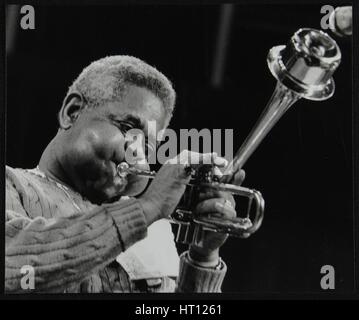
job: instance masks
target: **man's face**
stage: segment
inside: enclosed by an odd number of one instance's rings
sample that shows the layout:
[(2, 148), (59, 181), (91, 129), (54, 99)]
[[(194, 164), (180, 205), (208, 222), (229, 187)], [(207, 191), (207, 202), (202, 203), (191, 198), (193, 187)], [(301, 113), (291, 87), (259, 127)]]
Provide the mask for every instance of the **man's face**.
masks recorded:
[[(148, 121), (156, 121), (156, 132), (150, 130), (149, 134), (155, 135), (164, 127), (165, 119), (164, 109), (160, 99), (147, 89), (135, 86), (130, 84), (121, 101), (107, 103), (99, 107), (84, 109), (74, 123), (70, 130), (66, 132), (67, 137), (65, 141), (62, 164), (73, 186), (83, 195), (95, 203), (100, 203), (120, 195), (131, 195), (141, 192), (147, 183), (147, 179), (137, 177), (121, 178), (116, 173), (116, 168), (119, 163), (126, 161), (125, 155), (131, 145), (125, 138), (126, 132), (134, 128), (142, 129), (146, 140), (156, 142), (156, 136), (149, 137), (147, 131)], [(135, 166), (148, 170), (147, 162), (143, 160), (143, 156), (138, 152), (138, 159), (143, 164)], [(156, 147), (148, 144), (151, 149)]]

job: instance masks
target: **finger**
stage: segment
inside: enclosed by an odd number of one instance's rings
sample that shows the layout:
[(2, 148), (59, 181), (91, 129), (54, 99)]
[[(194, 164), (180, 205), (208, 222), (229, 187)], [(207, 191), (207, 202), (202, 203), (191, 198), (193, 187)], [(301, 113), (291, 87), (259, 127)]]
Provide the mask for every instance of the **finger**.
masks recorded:
[(223, 216), (230, 217), (234, 217), (236, 216), (236, 212), (232, 205), (228, 200), (221, 198), (214, 198), (216, 199), (211, 199), (205, 200), (199, 203), (196, 208), (196, 212), (200, 214), (205, 214), (214, 213), (214, 212), (222, 214)]
[(209, 164), (213, 164), (218, 166), (221, 167), (228, 165), (228, 161), (224, 158), (218, 156), (216, 152), (208, 153), (200, 153), (192, 151), (184, 150), (179, 155), (177, 159), (178, 160), (180, 164), (186, 165), (188, 164), (192, 165)]
[(227, 200), (231, 203), (232, 207), (235, 207), (235, 201), (233, 196), (231, 193), (223, 191), (221, 191), (211, 188), (207, 188), (205, 189), (204, 189), (199, 193), (198, 198), (199, 201), (203, 201), (209, 199), (220, 198), (226, 200)]
[(203, 188), (200, 192), (198, 196), (198, 199), (201, 201), (208, 199), (217, 198), (221, 198), (220, 193), (221, 192), (215, 189), (209, 188)]
[[(217, 156), (217, 157), (214, 158), (214, 160), (213, 164), (219, 167), (226, 167), (228, 165), (228, 161), (225, 158)], [(219, 171), (221, 174), (222, 176), (222, 173), (219, 169)]]
[(231, 174), (222, 176), (220, 181), (223, 183), (228, 183), (237, 185), (241, 185), (242, 184), (244, 180), (246, 175), (244, 170), (243, 169), (232, 172)]
[(220, 170), (218, 166), (214, 166), (213, 169), (213, 175), (216, 176), (217, 179), (220, 179), (223, 175), (222, 171)]
[(244, 170), (242, 169), (236, 172), (235, 173), (232, 179), (231, 183), (235, 184), (236, 185), (240, 185), (242, 184), (244, 180), (246, 175)]
[[(210, 164), (214, 165), (218, 167), (224, 167), (228, 165), (228, 161), (224, 158), (218, 156), (216, 152), (210, 153), (203, 153), (203, 154), (195, 152), (194, 151), (193, 155), (191, 151), (191, 160), (190, 164), (200, 164), (198, 165), (206, 164)], [(197, 160), (197, 162), (194, 161)]]
[(192, 151), (184, 150), (178, 156), (179, 164), (186, 165), (190, 165), (192, 166), (202, 164), (202, 163), (211, 164), (217, 156), (217, 154), (215, 153), (200, 153)]

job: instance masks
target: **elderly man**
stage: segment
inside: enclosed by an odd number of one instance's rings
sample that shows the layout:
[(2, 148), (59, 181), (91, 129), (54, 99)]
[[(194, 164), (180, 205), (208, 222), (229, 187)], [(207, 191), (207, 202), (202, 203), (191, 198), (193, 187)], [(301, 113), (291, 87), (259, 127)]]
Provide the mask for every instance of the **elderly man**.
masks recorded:
[[(195, 157), (200, 163), (211, 163), (219, 168), (227, 163), (215, 154), (197, 154), (186, 150), (163, 165), (150, 185), (144, 193), (147, 180), (135, 176), (123, 177), (117, 174), (116, 168), (119, 163), (126, 161), (125, 154), (131, 146), (126, 138), (126, 132), (134, 128), (144, 130), (150, 121), (156, 121), (158, 131), (168, 126), (174, 109), (175, 93), (170, 82), (162, 73), (137, 58), (126, 56), (110, 56), (94, 62), (84, 69), (69, 89), (59, 113), (59, 130), (44, 151), (37, 167), (31, 170), (6, 167), (6, 292), (219, 292), (227, 267), (219, 257), (219, 249), (226, 239), (224, 235), (207, 232), (201, 245), (191, 245), (188, 251), (178, 256), (169, 222), (165, 218), (171, 214), (177, 205), (189, 180), (187, 166), (192, 164)], [(231, 217), (235, 215), (233, 198), (227, 193), (202, 191), (196, 211), (202, 214), (215, 213)], [(145, 161), (137, 161), (134, 165), (142, 169), (149, 168)], [(243, 172), (239, 172), (233, 178), (237, 184), (243, 180)], [(147, 142), (156, 137), (145, 136)]]

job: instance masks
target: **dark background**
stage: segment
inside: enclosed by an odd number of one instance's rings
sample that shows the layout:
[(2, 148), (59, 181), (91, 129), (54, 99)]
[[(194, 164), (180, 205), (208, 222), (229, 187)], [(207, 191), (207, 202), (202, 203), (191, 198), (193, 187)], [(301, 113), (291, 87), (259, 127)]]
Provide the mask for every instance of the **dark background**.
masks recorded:
[[(235, 5), (228, 35), (227, 54), (222, 61), (225, 75), (218, 85), (213, 84), (215, 54), (220, 23), (221, 5), (195, 6), (150, 6), (35, 7), (35, 30), (22, 30), (17, 22), (13, 31), (13, 42), (7, 59), (7, 100), (6, 163), (13, 167), (35, 167), (44, 149), (57, 130), (57, 114), (68, 87), (85, 66), (92, 61), (107, 55), (122, 54), (134, 55), (155, 66), (172, 80), (178, 95), (177, 107), (172, 124), (172, 128), (233, 128), (235, 148), (240, 146), (267, 102), (276, 84), (267, 67), (266, 56), (271, 47), (286, 43), (294, 32), (301, 27), (320, 28), (320, 5)], [(336, 39), (342, 51), (342, 62), (335, 74), (336, 92), (330, 100), (319, 102), (300, 100), (286, 113), (245, 166), (247, 175), (244, 185), (261, 191), (266, 201), (265, 219), (259, 231), (247, 240), (229, 239), (220, 252), (229, 267), (223, 287), (223, 292), (320, 292), (321, 267), (328, 264), (334, 266), (336, 273), (336, 292), (350, 292), (354, 287), (352, 171), (351, 42), (347, 39)]]

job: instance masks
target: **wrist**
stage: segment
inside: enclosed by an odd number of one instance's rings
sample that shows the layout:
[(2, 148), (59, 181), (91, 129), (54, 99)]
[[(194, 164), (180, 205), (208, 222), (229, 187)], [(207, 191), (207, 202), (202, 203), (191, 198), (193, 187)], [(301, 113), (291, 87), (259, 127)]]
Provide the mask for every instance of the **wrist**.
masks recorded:
[(147, 224), (148, 227), (150, 225), (158, 219), (158, 214), (156, 214), (157, 211), (154, 206), (153, 203), (144, 197), (139, 197), (138, 200), (143, 210)]
[(205, 249), (192, 245), (191, 245), (189, 249), (188, 255), (190, 260), (192, 260), (195, 264), (206, 267), (215, 267), (220, 263), (219, 250), (220, 249), (211, 250)]

